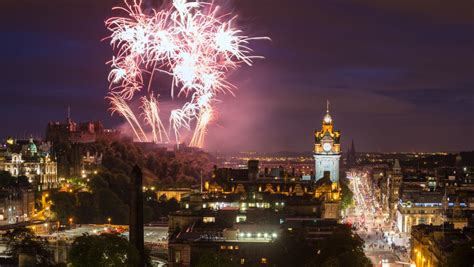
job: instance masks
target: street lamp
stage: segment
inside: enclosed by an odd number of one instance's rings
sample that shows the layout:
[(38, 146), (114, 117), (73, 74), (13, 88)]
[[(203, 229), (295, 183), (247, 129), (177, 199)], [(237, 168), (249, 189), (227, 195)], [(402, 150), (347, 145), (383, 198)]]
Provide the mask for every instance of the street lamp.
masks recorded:
[(70, 220), (68, 220), (70, 225), (71, 226), (73, 222), (73, 218), (72, 217), (68, 219)]
[(111, 217), (108, 217), (107, 219), (108, 221), (109, 226), (111, 223)]

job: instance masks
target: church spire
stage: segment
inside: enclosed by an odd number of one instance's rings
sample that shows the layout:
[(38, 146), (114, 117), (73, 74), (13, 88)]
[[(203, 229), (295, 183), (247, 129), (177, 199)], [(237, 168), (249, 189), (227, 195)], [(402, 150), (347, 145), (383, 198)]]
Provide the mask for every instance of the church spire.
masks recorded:
[(348, 148), (347, 161), (347, 166), (349, 167), (353, 167), (357, 165), (357, 159), (355, 147), (354, 141), (352, 138), (351, 146), (349, 150)]

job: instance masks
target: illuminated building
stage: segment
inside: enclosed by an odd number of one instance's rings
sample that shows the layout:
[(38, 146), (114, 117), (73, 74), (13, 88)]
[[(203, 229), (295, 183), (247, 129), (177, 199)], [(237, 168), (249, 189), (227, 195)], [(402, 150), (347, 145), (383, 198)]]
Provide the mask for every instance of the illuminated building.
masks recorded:
[(412, 262), (418, 266), (431, 266), (435, 267), (440, 266), (447, 266), (447, 259), (457, 246), (468, 243), (472, 238), (472, 234), (465, 227), (465, 231), (457, 229), (451, 224), (447, 223), (443, 225), (422, 225), (414, 226), (411, 235), (411, 246), (410, 257)]
[(35, 193), (31, 189), (23, 188), (11, 188), (0, 190), (0, 225), (7, 224), (12, 224), (29, 220), (34, 213), (35, 203)]
[(157, 190), (156, 193), (157, 198), (163, 197), (163, 196), (167, 199), (172, 199), (172, 198), (176, 199), (179, 203), (184, 196), (189, 196), (191, 193), (191, 189), (187, 188), (174, 188), (176, 189)]
[(315, 170), (315, 177), (316, 181), (323, 178), (327, 172), (332, 182), (339, 183), (339, 163), (341, 155), (340, 138), (340, 132), (335, 130), (334, 129), (332, 117), (329, 113), (329, 103), (328, 101), (327, 109), (326, 113), (323, 119), (321, 131), (315, 132), (315, 144), (314, 148)]
[[(320, 219), (286, 212), (282, 213), (276, 212), (271, 208), (259, 208), (255, 206), (244, 210), (228, 207), (217, 210), (203, 209), (199, 211), (189, 209), (170, 215), (169, 266), (195, 266), (201, 255), (211, 252), (218, 252), (224, 254), (232, 262), (246, 266), (260, 266), (262, 259), (268, 264), (272, 265), (275, 253), (270, 253), (281, 247), (275, 247), (274, 241), (281, 237), (284, 231), (287, 235), (294, 230), (304, 229), (306, 242), (319, 242), (330, 236), (340, 225), (336, 220)], [(281, 205), (287, 203), (277, 203)]]
[(463, 211), (469, 209), (468, 205), (465, 201), (460, 201), (458, 196), (445, 196), (440, 192), (431, 192), (416, 190), (418, 191), (403, 192), (399, 201), (396, 220), (398, 231), (403, 232), (410, 233), (413, 226), (423, 224), (440, 225), (444, 222), (453, 222), (456, 228), (462, 228), (467, 225), (467, 218), (463, 215)]
[(41, 142), (36, 142), (31, 138), (28, 140), (18, 140), (8, 139), (4, 147), (0, 152), (0, 170), (9, 172), (13, 177), (26, 176), (31, 184), (36, 185), (39, 191), (57, 187), (58, 183), (57, 170), (57, 164), (53, 157), (50, 154), (50, 147), (49, 143)]
[(196, 266), (201, 255), (211, 252), (217, 252), (224, 255), (232, 262), (246, 266), (258, 266), (263, 263), (267, 264), (271, 262), (272, 241), (278, 238), (280, 231), (276, 225), (244, 224), (237, 223), (233, 225), (212, 213), (212, 215), (204, 216), (199, 220), (193, 222), (193, 223), (171, 239), (169, 243), (169, 266)]

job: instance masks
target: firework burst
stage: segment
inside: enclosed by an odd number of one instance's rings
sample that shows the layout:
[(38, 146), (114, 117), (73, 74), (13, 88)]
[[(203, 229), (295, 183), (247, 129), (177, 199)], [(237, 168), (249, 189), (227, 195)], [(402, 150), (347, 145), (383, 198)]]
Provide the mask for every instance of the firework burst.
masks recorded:
[[(203, 147), (208, 125), (215, 117), (215, 110), (213, 106), (216, 102), (218, 94), (232, 92), (233, 85), (226, 81), (226, 73), (244, 64), (251, 65), (253, 59), (260, 57), (250, 55), (252, 51), (248, 45), (251, 40), (269, 38), (263, 37), (250, 37), (243, 35), (241, 31), (233, 27), (235, 18), (228, 14), (220, 14), (220, 7), (212, 3), (195, 1), (175, 0), (167, 7), (157, 10), (143, 10), (139, 0), (125, 1), (125, 6), (113, 8), (125, 12), (126, 17), (113, 17), (105, 21), (107, 28), (111, 31), (110, 44), (116, 52), (110, 63), (111, 69), (108, 79), (110, 83), (108, 100), (110, 100), (112, 113), (116, 112), (123, 116), (130, 125), (138, 141), (148, 141), (148, 137), (143, 129), (146, 127), (151, 129), (152, 141), (156, 143), (169, 143), (169, 132), (173, 132), (174, 142), (181, 143), (181, 131), (193, 131), (190, 146)], [(181, 97), (187, 101), (180, 107), (169, 111), (169, 123), (167, 131), (160, 117), (163, 113), (159, 108), (158, 98), (159, 92), (153, 88), (153, 79), (156, 73), (169, 75), (172, 81), (169, 90), (171, 98)], [(141, 120), (140, 122), (130, 106), (136, 97), (140, 99)]]

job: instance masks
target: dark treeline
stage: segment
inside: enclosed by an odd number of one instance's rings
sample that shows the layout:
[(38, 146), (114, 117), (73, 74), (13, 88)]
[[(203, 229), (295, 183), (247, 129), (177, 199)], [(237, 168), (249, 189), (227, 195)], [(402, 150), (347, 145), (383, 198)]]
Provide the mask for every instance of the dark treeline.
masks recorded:
[[(71, 190), (64, 190), (52, 194), (53, 210), (62, 224), (67, 224), (71, 217), (75, 223), (106, 223), (110, 217), (113, 224), (128, 224), (130, 189), (130, 176), (132, 168), (136, 165), (140, 166), (144, 174), (144, 184), (147, 188), (162, 189), (172, 186), (179, 187), (186, 187), (198, 183), (201, 174), (208, 175), (211, 169), (210, 156), (206, 153), (198, 151), (188, 152), (180, 151), (170, 152), (160, 149), (146, 149), (137, 144), (127, 140), (101, 140), (94, 143), (82, 144), (81, 151), (102, 154), (102, 165), (96, 174), (89, 178), (86, 184), (84, 179), (69, 179)], [(180, 207), (175, 199), (168, 199), (158, 196), (153, 191), (149, 190), (144, 193), (144, 223), (157, 220)]]

